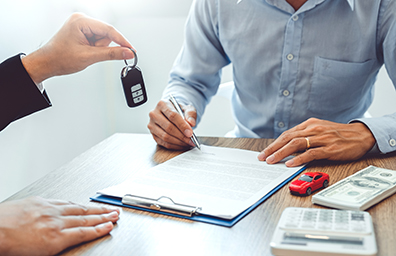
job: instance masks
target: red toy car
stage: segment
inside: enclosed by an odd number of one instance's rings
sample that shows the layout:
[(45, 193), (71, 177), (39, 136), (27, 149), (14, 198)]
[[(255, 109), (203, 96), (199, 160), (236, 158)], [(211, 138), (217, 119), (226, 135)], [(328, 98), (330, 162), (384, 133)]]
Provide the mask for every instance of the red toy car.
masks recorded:
[(307, 172), (303, 174), (298, 178), (299, 179), (293, 181), (289, 186), (290, 191), (292, 194), (301, 195), (305, 195), (309, 196), (312, 192), (321, 188), (324, 188), (328, 186), (329, 182), (329, 176), (327, 173), (319, 172)]

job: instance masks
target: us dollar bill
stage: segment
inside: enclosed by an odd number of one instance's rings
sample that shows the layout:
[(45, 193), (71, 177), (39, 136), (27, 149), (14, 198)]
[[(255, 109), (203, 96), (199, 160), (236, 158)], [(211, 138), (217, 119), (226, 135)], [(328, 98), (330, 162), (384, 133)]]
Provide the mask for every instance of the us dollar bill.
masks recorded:
[(396, 188), (396, 171), (372, 166), (368, 166), (368, 167), (338, 182), (317, 194), (312, 197), (312, 202), (315, 203), (331, 207), (342, 209), (363, 210), (387, 197), (395, 192)]

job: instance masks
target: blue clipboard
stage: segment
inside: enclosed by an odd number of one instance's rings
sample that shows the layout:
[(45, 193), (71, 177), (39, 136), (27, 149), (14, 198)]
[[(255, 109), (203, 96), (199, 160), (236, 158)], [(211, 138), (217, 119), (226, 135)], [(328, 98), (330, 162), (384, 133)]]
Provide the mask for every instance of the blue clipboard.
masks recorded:
[(97, 194), (89, 199), (93, 200), (93, 201), (111, 204), (123, 207), (126, 207), (165, 215), (170, 216), (182, 218), (206, 223), (218, 225), (220, 226), (231, 227), (244, 217), (273, 194), (306, 169), (306, 166), (304, 166), (295, 173), (272, 190), (263, 197), (261, 199), (234, 218), (229, 220), (207, 215), (200, 214), (191, 216), (184, 216), (155, 210), (134, 206), (122, 203), (122, 198), (116, 197), (107, 196), (99, 194)]

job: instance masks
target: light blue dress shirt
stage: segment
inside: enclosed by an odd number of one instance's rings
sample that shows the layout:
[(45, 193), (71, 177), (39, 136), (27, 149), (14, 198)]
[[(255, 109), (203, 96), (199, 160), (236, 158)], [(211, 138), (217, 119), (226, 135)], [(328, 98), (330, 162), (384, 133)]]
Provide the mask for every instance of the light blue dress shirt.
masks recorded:
[(283, 132), (312, 117), (343, 123), (358, 120), (366, 124), (374, 135), (379, 149), (383, 154), (396, 150), (396, 114), (375, 118), (362, 118), (373, 100), (373, 86), (379, 70), (384, 63), (391, 79), (396, 85), (396, 0), (308, 0), (297, 12), (284, 0), (195, 0), (193, 4), (186, 24), (185, 41), (182, 49), (175, 62), (170, 75), (170, 81), (162, 96), (166, 99), (171, 92), (182, 102), (196, 107), (199, 121), (212, 96), (216, 94), (220, 81), (222, 68), (232, 62), (235, 87), (232, 97), (232, 110), (236, 124), (235, 135), (239, 137), (251, 137), (276, 138)]

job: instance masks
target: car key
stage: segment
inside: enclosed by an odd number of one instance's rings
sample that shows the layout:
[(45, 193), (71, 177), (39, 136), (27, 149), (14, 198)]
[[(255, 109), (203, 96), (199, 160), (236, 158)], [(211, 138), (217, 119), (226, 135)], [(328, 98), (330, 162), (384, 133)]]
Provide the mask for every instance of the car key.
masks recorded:
[(134, 61), (134, 65), (132, 66), (129, 65), (126, 60), (124, 60), (126, 65), (122, 70), (121, 74), (121, 78), (123, 86), (125, 96), (128, 106), (132, 108), (139, 106), (143, 104), (148, 100), (144, 82), (141, 70), (137, 65), (137, 55), (135, 51), (131, 49), (135, 56)]

